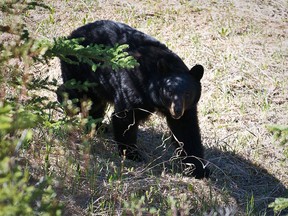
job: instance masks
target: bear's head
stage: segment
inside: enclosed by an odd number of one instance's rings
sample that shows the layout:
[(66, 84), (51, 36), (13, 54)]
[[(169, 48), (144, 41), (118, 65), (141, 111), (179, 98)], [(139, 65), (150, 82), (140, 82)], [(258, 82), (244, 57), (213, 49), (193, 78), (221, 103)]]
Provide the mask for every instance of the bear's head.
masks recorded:
[(171, 114), (172, 118), (177, 119), (181, 118), (186, 110), (190, 109), (194, 106), (196, 106), (200, 98), (201, 94), (201, 85), (200, 81), (203, 75), (204, 71), (203, 66), (199, 65), (195, 65), (189, 72), (171, 73), (166, 74), (162, 80), (161, 84), (160, 93), (159, 95), (162, 106)]

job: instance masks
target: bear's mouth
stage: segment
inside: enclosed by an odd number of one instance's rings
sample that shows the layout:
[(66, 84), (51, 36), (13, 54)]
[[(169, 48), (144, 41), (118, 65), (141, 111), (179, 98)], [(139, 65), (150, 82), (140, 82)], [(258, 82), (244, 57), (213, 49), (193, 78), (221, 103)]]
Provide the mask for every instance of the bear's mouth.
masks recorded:
[(179, 105), (179, 102), (177, 103), (172, 102), (169, 110), (172, 117), (172, 118), (176, 119), (180, 119), (183, 116), (184, 112), (184, 106), (180, 103)]

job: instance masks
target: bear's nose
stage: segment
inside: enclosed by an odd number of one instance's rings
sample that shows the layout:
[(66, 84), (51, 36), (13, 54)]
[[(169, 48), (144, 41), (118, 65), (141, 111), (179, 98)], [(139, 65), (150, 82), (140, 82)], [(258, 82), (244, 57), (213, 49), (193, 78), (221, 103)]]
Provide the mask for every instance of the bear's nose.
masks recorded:
[(174, 112), (172, 116), (174, 119), (178, 119), (182, 117), (183, 113), (182, 109), (178, 108), (173, 110), (175, 111)]

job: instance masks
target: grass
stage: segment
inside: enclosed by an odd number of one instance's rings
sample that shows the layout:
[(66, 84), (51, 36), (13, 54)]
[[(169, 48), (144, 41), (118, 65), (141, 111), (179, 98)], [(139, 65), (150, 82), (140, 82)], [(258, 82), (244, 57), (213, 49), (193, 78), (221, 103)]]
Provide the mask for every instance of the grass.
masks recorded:
[[(273, 215), (272, 209), (268, 209), (268, 205), (275, 197), (287, 195), (288, 179), (288, 162), (281, 153), (282, 149), (276, 145), (266, 126), (273, 124), (287, 124), (288, 111), (288, 46), (287, 39), (288, 5), (287, 1), (220, 1), (161, 1), (157, 0), (143, 1), (72, 1), (46, 0), (52, 11), (41, 9), (35, 13), (31, 12), (27, 13), (25, 22), (37, 38), (51, 38), (67, 35), (74, 29), (86, 23), (101, 19), (110, 19), (124, 22), (160, 40), (181, 57), (190, 68), (197, 63), (201, 64), (206, 68), (202, 83), (203, 93), (199, 105), (199, 117), (203, 140), (206, 151), (206, 158), (210, 163), (213, 173), (210, 180), (198, 180), (180, 175), (173, 162), (169, 161), (173, 151), (166, 140), (168, 130), (164, 119), (154, 114), (150, 121), (140, 128), (139, 137), (139, 144), (147, 163), (135, 163), (118, 157), (116, 144), (112, 141), (111, 129), (104, 135), (84, 134), (81, 129), (61, 128), (57, 131), (38, 130), (29, 149), (23, 152), (23, 157), (27, 159), (33, 178), (38, 178), (46, 173), (53, 177), (55, 187), (59, 198), (64, 204), (64, 215), (209, 215)], [(49, 75), (61, 81), (59, 63), (56, 59), (50, 62)], [(44, 75), (43, 65), (35, 65), (35, 74)], [(55, 101), (55, 94), (43, 92)], [(51, 147), (48, 143), (54, 143)]]

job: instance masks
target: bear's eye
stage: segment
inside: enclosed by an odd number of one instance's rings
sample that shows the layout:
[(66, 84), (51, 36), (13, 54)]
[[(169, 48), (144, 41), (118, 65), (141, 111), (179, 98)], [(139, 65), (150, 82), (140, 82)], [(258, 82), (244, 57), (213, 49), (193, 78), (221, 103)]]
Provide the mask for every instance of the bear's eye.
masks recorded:
[(164, 91), (163, 91), (165, 96), (170, 97), (172, 96), (173, 92), (171, 89), (164, 89)]

